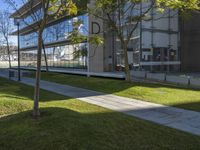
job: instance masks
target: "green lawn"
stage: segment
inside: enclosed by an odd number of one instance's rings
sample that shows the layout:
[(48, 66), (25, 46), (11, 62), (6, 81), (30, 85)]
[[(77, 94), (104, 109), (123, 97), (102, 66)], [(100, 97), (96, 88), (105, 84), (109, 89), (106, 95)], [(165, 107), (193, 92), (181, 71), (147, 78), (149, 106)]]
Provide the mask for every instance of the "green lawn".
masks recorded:
[(116, 95), (121, 96), (147, 101), (172, 106), (188, 109), (198, 111), (200, 111), (200, 91), (198, 90), (184, 88), (172, 86), (163, 85), (159, 84), (147, 83), (136, 83), (138, 82), (129, 83), (122, 80), (107, 79), (99, 78), (95, 78), (93, 77), (89, 78), (82, 76), (71, 75), (52, 73), (42, 73), (42, 79), (54, 82), (71, 85), (74, 86), (89, 89)]
[(0, 150), (62, 150), (66, 149), (73, 150), (128, 150), (151, 149), (155, 150), (158, 149), (162, 150), (166, 149), (197, 150), (200, 146), (200, 137), (195, 136), (163, 126), (158, 125), (132, 117), (79, 101), (63, 96), (47, 92), (42, 90), (40, 105), (42, 109), (41, 111), (42, 116), (37, 120), (32, 119), (31, 114), (33, 89), (34, 88), (13, 82), (0, 78)]

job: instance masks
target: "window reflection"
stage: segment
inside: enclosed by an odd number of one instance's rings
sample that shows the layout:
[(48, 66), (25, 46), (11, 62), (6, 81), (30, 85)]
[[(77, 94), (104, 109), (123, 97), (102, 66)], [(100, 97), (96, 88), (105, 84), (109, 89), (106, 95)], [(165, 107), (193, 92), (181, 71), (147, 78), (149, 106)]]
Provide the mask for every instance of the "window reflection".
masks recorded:
[[(49, 68), (50, 67), (69, 68), (86, 69), (87, 67), (87, 55), (83, 55), (83, 53), (82, 52), (86, 50), (87, 52), (87, 43), (79, 43), (81, 44), (71, 45), (60, 46), (48, 48), (45, 49)], [(31, 50), (29, 51), (21, 51), (21, 66), (24, 67), (36, 67), (37, 54), (37, 50)], [(42, 57), (42, 66), (45, 67), (46, 65), (44, 57), (44, 52), (43, 50)]]
[[(66, 20), (59, 23), (46, 28), (44, 31), (43, 36), (44, 43), (47, 44), (53, 43), (55, 42), (66, 41), (71, 31), (72, 33), (73, 29), (73, 20), (74, 18), (68, 20)], [(37, 46), (37, 33), (35, 32), (22, 36), (20, 36), (20, 48), (25, 48), (30, 47)], [(82, 21), (83, 23), (79, 28), (79, 32), (83, 35), (87, 35), (88, 33), (88, 15), (86, 14), (84, 15), (83, 15), (76, 17), (77, 19)]]

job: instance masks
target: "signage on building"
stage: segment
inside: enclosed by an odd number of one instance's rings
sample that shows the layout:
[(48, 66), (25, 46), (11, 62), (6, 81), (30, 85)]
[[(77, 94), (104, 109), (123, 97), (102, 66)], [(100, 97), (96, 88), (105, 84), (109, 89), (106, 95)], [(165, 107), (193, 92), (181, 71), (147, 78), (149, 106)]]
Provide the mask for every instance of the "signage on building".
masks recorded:
[(91, 26), (92, 28), (91, 31), (92, 29), (92, 34), (99, 34), (101, 30), (101, 28), (98, 22), (93, 22), (95, 21), (91, 22)]

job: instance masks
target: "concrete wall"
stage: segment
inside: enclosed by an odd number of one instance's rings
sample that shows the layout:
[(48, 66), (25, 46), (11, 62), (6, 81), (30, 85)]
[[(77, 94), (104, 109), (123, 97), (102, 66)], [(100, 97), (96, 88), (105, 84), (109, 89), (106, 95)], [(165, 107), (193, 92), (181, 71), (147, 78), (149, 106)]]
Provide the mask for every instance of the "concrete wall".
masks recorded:
[[(180, 37), (181, 43), (180, 52), (181, 66), (181, 70), (185, 72), (200, 72), (200, 60), (199, 62), (200, 54), (200, 15), (195, 14), (194, 13), (193, 18), (186, 20), (181, 20), (180, 23), (180, 29), (181, 33)], [(96, 48), (95, 47), (94, 45), (89, 45), (90, 55), (89, 67), (91, 72), (95, 72), (114, 71), (115, 57), (113, 49), (113, 42), (112, 33), (107, 32), (106, 33), (104, 29), (106, 29), (105, 24), (103, 24), (102, 20), (98, 19), (93, 16), (89, 16), (89, 29), (90, 33), (99, 31), (99, 27), (97, 25), (93, 24), (94, 22), (99, 24), (100, 26), (100, 33), (99, 35), (105, 39), (104, 43), (105, 44), (100, 47)], [(160, 33), (155, 33), (154, 40), (158, 42), (153, 44), (160, 46), (168, 45), (169, 42), (167, 36)], [(151, 44), (149, 39), (147, 38), (151, 36), (149, 32), (143, 32), (143, 43), (143, 48), (147, 47), (148, 48), (150, 44)], [(172, 34), (171, 37), (171, 43), (174, 47), (173, 48), (177, 47), (177, 35)], [(170, 28), (171, 27), (173, 26), (175, 31), (177, 30), (177, 18), (173, 18), (175, 19), (171, 22)], [(154, 24), (159, 26), (157, 27), (162, 27), (163, 25), (160, 21)], [(161, 41), (158, 40), (161, 39), (166, 39)], [(148, 25), (148, 23), (145, 24)], [(165, 22), (167, 21), (162, 21)], [(161, 43), (164, 42), (166, 43)]]
[[(90, 54), (89, 66), (90, 72), (99, 72), (114, 71), (114, 63), (115, 65), (114, 59), (115, 55), (114, 50), (114, 43), (115, 41), (113, 37), (113, 33), (109, 31), (105, 30), (109, 28), (107, 26), (103, 21), (103, 20), (96, 17), (92, 15), (89, 15), (89, 30), (90, 36), (98, 35), (104, 39), (104, 44), (98, 47), (95, 46), (97, 45), (93, 45), (89, 44), (89, 56)], [(92, 1), (89, 6), (90, 7), (92, 7)]]
[[(95, 45), (93, 45), (89, 44), (89, 71), (92, 72), (103, 72), (104, 70), (104, 47), (103, 45), (98, 47)], [(97, 18), (92, 15), (89, 15), (89, 32), (90, 36), (98, 35), (103, 38), (103, 24), (102, 20)], [(93, 5), (91, 0), (90, 4), (88, 4), (88, 7), (92, 7)]]
[(200, 88), (200, 78), (196, 78), (188, 76), (185, 76), (181, 77), (183, 76), (174, 75), (170, 75), (163, 73), (151, 73), (143, 71), (132, 71), (131, 74), (133, 79), (136, 78), (143, 79), (147, 79), (153, 81), (163, 82), (170, 83), (178, 85), (182, 85), (186, 87), (199, 88)]
[(144, 71), (133, 71), (132, 70), (131, 75), (134, 79), (134, 77), (142, 78), (146, 78), (146, 72)]
[(169, 82), (177, 84), (186, 85), (188, 85), (189, 81), (187, 77), (181, 77), (177, 76), (167, 75), (166, 77), (166, 81)]
[(165, 81), (166, 78), (166, 74), (162, 73), (147, 73), (147, 79), (151, 79), (159, 81)]
[(181, 61), (182, 65), (181, 66), (181, 70), (185, 72), (200, 72), (200, 14), (193, 14), (191, 18), (186, 20), (182, 20), (181, 23), (180, 28), (181, 26)]
[(104, 43), (104, 71), (113, 71), (115, 70), (114, 65), (115, 67), (115, 63), (114, 61), (115, 57), (114, 42), (115, 42), (114, 40), (113, 33), (105, 30), (107, 27), (104, 23), (104, 40), (105, 38)]
[(200, 87), (200, 79), (191, 78), (190, 81), (190, 85), (193, 87)]

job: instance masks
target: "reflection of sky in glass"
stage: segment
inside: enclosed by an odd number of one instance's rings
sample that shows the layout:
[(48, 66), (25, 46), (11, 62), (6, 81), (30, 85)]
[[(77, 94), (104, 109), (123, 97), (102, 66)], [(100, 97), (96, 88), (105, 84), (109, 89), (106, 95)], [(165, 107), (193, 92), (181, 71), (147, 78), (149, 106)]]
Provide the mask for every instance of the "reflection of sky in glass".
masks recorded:
[[(74, 18), (63, 21), (57, 24), (51, 26), (45, 29), (43, 34), (43, 38), (45, 43), (51, 43), (66, 40), (70, 34), (73, 30), (73, 22), (76, 21), (81, 21), (82, 23), (79, 27), (79, 32), (83, 35), (88, 35), (88, 14), (85, 14)], [(35, 46), (37, 45), (37, 33), (33, 33), (23, 36), (21, 36), (20, 39), (21, 45), (20, 43), (21, 48)]]
[[(87, 43), (80, 43), (82, 44), (70, 45), (60, 46), (48, 48), (45, 49), (46, 55), (48, 62), (48, 66), (51, 67), (68, 67), (72, 68), (85, 69), (87, 66), (87, 56), (85, 55), (80, 55), (77, 57), (75, 57), (74, 53), (77, 49), (75, 48), (79, 47), (83, 47), (87, 48)], [(24, 61), (21, 61), (21, 66), (25, 67), (36, 67), (37, 55), (37, 49), (33, 49), (35, 50), (21, 51), (21, 59)], [(42, 66), (44, 65), (45, 67), (44, 51), (42, 51)]]
[(42, 12), (40, 8), (39, 11), (38, 9), (35, 13), (34, 11), (34, 14), (23, 19), (22, 20), (20, 23), (20, 29), (21, 29), (38, 21), (41, 19), (43, 12), (43, 10)]

